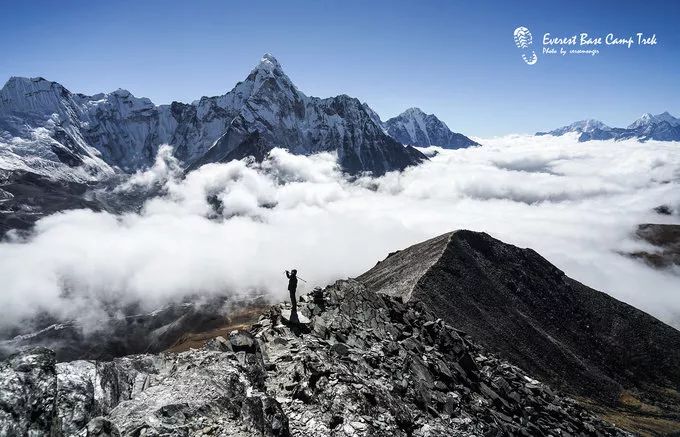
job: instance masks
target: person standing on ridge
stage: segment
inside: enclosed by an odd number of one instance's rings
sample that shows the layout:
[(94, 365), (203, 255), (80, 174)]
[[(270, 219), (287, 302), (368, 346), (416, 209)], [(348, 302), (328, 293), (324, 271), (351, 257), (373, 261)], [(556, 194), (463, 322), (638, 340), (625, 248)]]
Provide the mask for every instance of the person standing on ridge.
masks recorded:
[(290, 272), (287, 270), (285, 271), (286, 275), (289, 280), (288, 285), (288, 292), (289, 290), (292, 306), (292, 310), (294, 313), (297, 309), (296, 290), (298, 281), (297, 274), (297, 270), (293, 268)]

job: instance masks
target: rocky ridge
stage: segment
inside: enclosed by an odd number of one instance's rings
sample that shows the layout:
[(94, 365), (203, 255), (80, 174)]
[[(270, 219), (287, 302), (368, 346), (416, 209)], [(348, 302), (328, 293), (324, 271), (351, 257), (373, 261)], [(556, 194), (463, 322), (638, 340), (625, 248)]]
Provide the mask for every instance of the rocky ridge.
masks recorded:
[[(646, 422), (664, 422), (655, 430), (680, 432), (680, 332), (649, 315), (602, 292), (590, 288), (569, 277), (534, 251), (504, 243), (484, 233), (461, 230), (437, 237), (394, 253), (357, 278), (370, 289), (412, 302), (420, 302), (438, 317), (464, 331), (489, 350), (554, 387), (632, 416), (634, 428)], [(674, 235), (670, 227), (666, 234)]]
[(288, 305), (275, 305), (248, 330), (231, 332), (228, 339), (221, 336), (209, 341), (205, 347), (177, 354), (137, 355), (106, 361), (77, 361), (56, 364), (53, 352), (41, 348), (15, 355), (0, 365), (0, 435), (163, 436), (438, 436), (527, 435), (622, 436), (627, 434), (589, 414), (584, 408), (484, 350), (467, 335), (437, 317), (422, 305), (376, 293), (354, 280), (344, 280), (300, 298), (299, 313), (304, 323), (297, 322)]

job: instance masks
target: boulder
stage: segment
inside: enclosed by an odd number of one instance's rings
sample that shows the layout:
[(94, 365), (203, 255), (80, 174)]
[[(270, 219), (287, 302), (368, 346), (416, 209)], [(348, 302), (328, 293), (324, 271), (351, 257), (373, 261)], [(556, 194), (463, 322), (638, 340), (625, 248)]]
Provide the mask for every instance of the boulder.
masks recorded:
[(300, 311), (295, 312), (287, 309), (281, 311), (281, 316), (283, 323), (287, 324), (298, 325), (303, 325), (307, 326), (311, 323), (309, 318), (299, 312)]

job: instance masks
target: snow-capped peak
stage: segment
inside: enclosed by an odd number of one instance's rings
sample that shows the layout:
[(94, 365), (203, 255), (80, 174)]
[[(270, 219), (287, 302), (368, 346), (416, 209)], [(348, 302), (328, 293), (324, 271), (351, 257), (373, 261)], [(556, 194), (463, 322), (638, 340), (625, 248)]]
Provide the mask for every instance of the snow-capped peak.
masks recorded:
[(419, 108), (417, 107), (411, 107), (404, 111), (401, 115), (404, 116), (423, 116), (428, 115)]
[(653, 115), (650, 113), (645, 113), (626, 128), (621, 128), (617, 127), (611, 128), (599, 121), (590, 119), (582, 120), (549, 132), (537, 132), (536, 135), (549, 135), (560, 136), (570, 132), (575, 132), (579, 133), (579, 141), (637, 138), (641, 141), (652, 139), (660, 141), (678, 141), (680, 138), (680, 119), (676, 118), (667, 111), (657, 115)]
[(654, 116), (650, 113), (644, 113), (644, 114), (632, 123), (629, 127), (630, 128), (636, 128), (642, 125), (645, 125), (650, 123), (654, 118)]
[(594, 119), (586, 119), (584, 120), (578, 121), (570, 125), (569, 127), (571, 131), (590, 132), (596, 129), (605, 130), (611, 129), (604, 123), (598, 120)]
[(282, 70), (281, 66), (277, 59), (272, 55), (266, 52), (262, 57), (259, 63), (256, 68), (256, 70), (272, 71), (277, 69)]
[(537, 132), (536, 135), (548, 135), (559, 136), (573, 132), (586, 135), (581, 135), (581, 137), (590, 139), (594, 133), (598, 138), (603, 135), (607, 136), (612, 129), (604, 123), (595, 119), (585, 119), (583, 120), (577, 121), (566, 126), (547, 132)]
[(630, 125), (629, 124), (628, 129), (636, 129), (642, 126), (653, 125), (664, 122), (668, 122), (672, 126), (680, 126), (680, 119), (673, 116), (667, 111), (657, 115), (653, 115), (650, 113), (644, 113), (641, 117), (636, 120)]
[(257, 92), (264, 82), (270, 79), (275, 79), (281, 89), (288, 89), (292, 92), (298, 93), (302, 96), (304, 96), (293, 84), (289, 77), (284, 72), (280, 64), (272, 54), (265, 54), (257, 65), (251, 72), (244, 82), (239, 85), (233, 90), (241, 93), (244, 95), (251, 95)]
[(119, 88), (114, 91), (110, 93), (113, 95), (123, 97), (128, 97), (132, 96), (132, 93), (131, 92), (127, 90), (122, 88)]
[(12, 112), (46, 114), (60, 113), (63, 108), (63, 102), (71, 97), (71, 93), (59, 83), (49, 81), (41, 77), (31, 78), (12, 76), (0, 91), (0, 112)]
[(664, 112), (655, 116), (654, 118), (660, 122), (666, 121), (667, 122), (673, 126), (677, 126), (680, 125), (680, 119), (677, 118), (673, 116), (667, 111)]
[(445, 123), (437, 118), (434, 114), (428, 114), (416, 107), (411, 107), (396, 117), (388, 120), (384, 124), (387, 131), (392, 137), (404, 144), (426, 147), (431, 145), (435, 145), (447, 148), (462, 148), (478, 144), (463, 135), (451, 131)]

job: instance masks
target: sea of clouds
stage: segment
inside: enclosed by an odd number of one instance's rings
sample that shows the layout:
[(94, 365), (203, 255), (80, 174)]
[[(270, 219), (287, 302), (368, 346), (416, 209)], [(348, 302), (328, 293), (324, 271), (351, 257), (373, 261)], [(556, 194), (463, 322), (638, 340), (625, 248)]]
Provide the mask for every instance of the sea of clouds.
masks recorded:
[(148, 309), (191, 295), (268, 293), (274, 301), (286, 298), (285, 269), (297, 268), (305, 283), (301, 283), (302, 292), (366, 271), (390, 252), (454, 229), (480, 230), (506, 242), (535, 249), (571, 277), (644, 310), (675, 326), (680, 326), (680, 271), (653, 269), (621, 253), (654, 248), (632, 237), (637, 224), (652, 222), (680, 223), (679, 216), (659, 216), (652, 209), (662, 204), (680, 206), (680, 144), (668, 142), (600, 141), (578, 143), (573, 136), (556, 137), (513, 136), (478, 140), (484, 146), (462, 150), (422, 149), (432, 160), (416, 167), (378, 177), (346, 178), (339, 172), (334, 155), (295, 156), (276, 148), (261, 165), (239, 161), (206, 165), (184, 177), (168, 146), (162, 147), (155, 165), (116, 188), (119, 193), (162, 187), (161, 194), (146, 201), (141, 212), (118, 215), (81, 210), (67, 211), (41, 219), (28, 237), (11, 235), (0, 244), (1, 325), (10, 325), (45, 310), (61, 318), (75, 318), (94, 328), (111, 306), (140, 302)]

